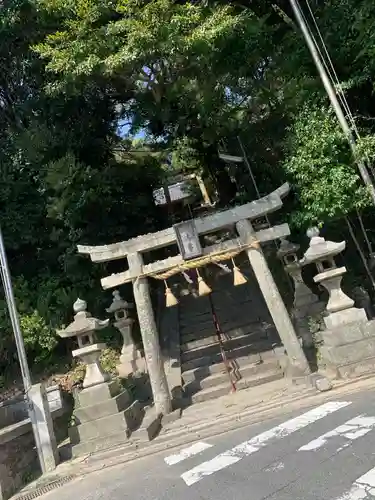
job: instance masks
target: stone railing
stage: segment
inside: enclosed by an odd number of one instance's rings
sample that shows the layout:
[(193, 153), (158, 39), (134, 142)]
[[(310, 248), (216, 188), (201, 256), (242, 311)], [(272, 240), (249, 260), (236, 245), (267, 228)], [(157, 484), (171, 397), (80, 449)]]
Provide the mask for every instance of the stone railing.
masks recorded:
[[(5, 427), (22, 421), (28, 418), (28, 412), (26, 403), (22, 394), (0, 403), (0, 430)], [(51, 386), (46, 389), (50, 410), (51, 412), (55, 413), (63, 410), (63, 405), (61, 391), (59, 386)], [(54, 415), (55, 417), (59, 415)]]
[[(39, 473), (38, 468), (38, 459), (30, 420), (28, 417), (27, 407), (22, 395), (4, 402), (0, 404), (0, 500), (6, 500), (24, 484), (28, 482), (34, 475)], [(50, 409), (53, 419), (60, 417), (64, 412), (64, 407), (61, 392), (59, 386), (47, 387), (47, 395)]]

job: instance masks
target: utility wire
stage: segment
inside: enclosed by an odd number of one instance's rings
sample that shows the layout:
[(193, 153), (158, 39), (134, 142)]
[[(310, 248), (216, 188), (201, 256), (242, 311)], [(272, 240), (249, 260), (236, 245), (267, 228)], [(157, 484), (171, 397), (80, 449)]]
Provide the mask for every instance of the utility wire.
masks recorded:
[(334, 84), (340, 100), (343, 106), (352, 125), (355, 135), (360, 138), (359, 132), (354, 119), (341, 84), (326, 45), (316, 20), (316, 18), (310, 5), (309, 0), (306, 0), (306, 4), (308, 9), (316, 31), (319, 37), (321, 45), (325, 54), (325, 56), (328, 62), (326, 62), (324, 57), (321, 52), (320, 48), (314, 37), (303, 12), (302, 13), (305, 19), (305, 21), (314, 39), (315, 43), (332, 81)]
[[(313, 12), (308, 0), (306, 2), (309, 12), (322, 46), (325, 56), (325, 58), (311, 28), (301, 7), (298, 0), (290, 0), (291, 4), (313, 57), (325, 87), (338, 118), (343, 129), (346, 134), (363, 179), (369, 187), (374, 200), (374, 186), (367, 170), (368, 165), (363, 164), (357, 157), (356, 150), (356, 142), (360, 137), (356, 124), (334, 66)], [(362, 232), (370, 254), (372, 254), (372, 247), (363, 223), (362, 218), (357, 209), (356, 211)], [(362, 251), (354, 234), (354, 240), (363, 262), (367, 273), (372, 284), (375, 288), (374, 280), (368, 266)], [(347, 219), (348, 228), (352, 237), (354, 233), (350, 224)], [(340, 103), (345, 112), (346, 116), (339, 110)], [(371, 166), (369, 171), (373, 174)], [(327, 72), (324, 76), (324, 68)], [(339, 102), (335, 101), (335, 95)]]
[[(326, 66), (328, 72), (331, 73), (332, 71), (331, 79), (335, 86), (339, 98), (346, 112), (348, 118), (352, 126), (352, 129), (357, 139), (360, 139), (360, 135), (353, 115), (350, 108), (346, 98), (345, 93), (340, 82), (331, 58), (324, 40), (316, 20), (316, 18), (310, 5), (309, 0), (306, 0), (306, 4), (308, 8), (309, 12), (319, 38), (326, 57), (328, 61), (329, 70), (323, 56), (321, 55), (322, 59)], [(375, 173), (371, 163), (367, 155), (366, 156), (367, 162), (367, 166), (374, 177), (375, 177)], [(318, 50), (320, 50), (318, 44), (316, 43)], [(307, 20), (306, 23), (308, 25)]]
[[(336, 71), (320, 29), (317, 23), (316, 17), (311, 7), (309, 0), (306, 0), (306, 4), (311, 18), (314, 24), (315, 29), (319, 37), (325, 56), (321, 52), (319, 45), (316, 40), (307, 20), (303, 12), (301, 12), (308, 28), (314, 41), (331, 80), (335, 87), (339, 98), (349, 120), (352, 126), (353, 131), (358, 139), (360, 139), (360, 135), (353, 115), (352, 113)], [(373, 252), (372, 246), (365, 229), (362, 217), (357, 208), (356, 212), (364, 238), (370, 254), (374, 253)], [(372, 165), (367, 165), (370, 167), (370, 171), (373, 173)], [(327, 62), (325, 59), (326, 56)]]
[(347, 139), (354, 158), (363, 181), (368, 188), (373, 203), (375, 206), (375, 188), (366, 166), (362, 160), (358, 155), (357, 145), (353, 131), (345, 115), (341, 104), (331, 79), (320, 56), (316, 43), (311, 36), (311, 30), (307, 24), (298, 0), (289, 0), (295, 16), (318, 71), (321, 79), (341, 127)]

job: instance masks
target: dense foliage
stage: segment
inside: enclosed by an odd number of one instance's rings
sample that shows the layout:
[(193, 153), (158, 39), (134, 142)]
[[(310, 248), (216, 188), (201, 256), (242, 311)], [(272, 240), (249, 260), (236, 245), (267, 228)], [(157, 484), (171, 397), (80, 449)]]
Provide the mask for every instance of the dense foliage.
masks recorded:
[[(245, 165), (230, 171), (217, 154), (219, 150), (240, 155), (240, 136), (262, 195), (289, 179), (295, 195), (285, 214), (295, 229), (303, 229), (312, 223), (334, 223), (343, 216), (355, 216), (357, 210), (371, 213), (369, 198), (360, 178), (345, 139), (332, 112), (306, 46), (295, 23), (287, 0), (264, 1), (80, 0), (4, 0), (0, 12), (0, 164), (2, 179), (0, 194), (0, 218), (15, 286), (28, 352), (33, 363), (51, 363), (51, 355), (63, 356), (53, 331), (71, 318), (71, 306), (79, 294), (89, 302), (91, 312), (103, 315), (103, 304), (111, 299), (100, 290), (99, 279), (107, 270), (76, 255), (76, 243), (98, 244), (111, 243), (165, 226), (164, 213), (153, 205), (152, 188), (160, 185), (165, 173), (165, 161), (168, 156), (173, 168), (184, 171), (198, 170), (215, 185), (222, 206), (256, 196)], [(374, 157), (375, 100), (373, 90), (375, 78), (374, 4), (369, 0), (331, 0), (313, 3), (313, 9), (363, 140), (361, 150), (371, 162)], [(14, 362), (15, 351), (3, 302), (0, 315), (0, 371)], [(119, 136), (120, 123), (132, 135), (142, 132), (146, 138), (136, 143)], [(343, 225), (340, 221), (335, 227), (339, 234)], [(373, 224), (371, 216), (365, 222)]]

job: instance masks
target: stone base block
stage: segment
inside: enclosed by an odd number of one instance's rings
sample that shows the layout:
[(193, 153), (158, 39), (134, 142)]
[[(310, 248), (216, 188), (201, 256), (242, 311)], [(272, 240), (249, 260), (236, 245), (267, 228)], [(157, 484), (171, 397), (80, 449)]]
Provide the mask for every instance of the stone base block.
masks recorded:
[(105, 383), (85, 389), (78, 393), (78, 396), (77, 396), (80, 407), (87, 407), (92, 406), (104, 401), (109, 400), (114, 397), (118, 395), (121, 391), (120, 385), (117, 381), (113, 381), (109, 383)]
[(338, 377), (343, 378), (354, 378), (373, 373), (375, 373), (375, 357), (370, 357), (347, 365), (341, 366), (336, 367)]
[(119, 394), (112, 399), (106, 400), (90, 406), (82, 407), (77, 408), (73, 413), (76, 425), (82, 424), (88, 422), (99, 419), (124, 411), (129, 405), (130, 401), (129, 391), (125, 390)]
[(322, 359), (322, 363), (326, 365), (329, 369), (334, 370), (339, 377), (346, 378), (351, 378), (365, 374), (375, 372), (375, 321), (361, 322), (342, 326), (338, 329), (331, 330), (327, 330), (321, 333), (325, 344), (321, 348), (320, 352)]
[(141, 351), (137, 350), (134, 345), (126, 347), (124, 351), (120, 357), (120, 363), (116, 366), (120, 378), (126, 378), (132, 374), (136, 375), (140, 374), (147, 373), (147, 369), (145, 361), (145, 358), (142, 357), (140, 352)]
[(321, 351), (322, 356), (328, 363), (336, 366), (340, 366), (353, 363), (369, 357), (375, 356), (375, 338), (357, 341), (346, 345), (344, 345), (333, 347), (322, 346)]
[(69, 430), (69, 436), (72, 444), (76, 444), (87, 441), (102, 438), (116, 434), (126, 437), (139, 425), (141, 417), (141, 410), (137, 401), (136, 401), (124, 411), (93, 420), (73, 426)]
[(332, 313), (325, 317), (324, 320), (327, 329), (334, 329), (346, 325), (362, 322), (367, 322), (368, 318), (364, 309), (360, 309), (353, 307), (342, 311)]
[(358, 341), (371, 339), (371, 338), (375, 337), (375, 320), (362, 322), (360, 322), (343, 325), (338, 328), (330, 329), (320, 332), (320, 337), (323, 341), (325, 347), (335, 347), (346, 346)]

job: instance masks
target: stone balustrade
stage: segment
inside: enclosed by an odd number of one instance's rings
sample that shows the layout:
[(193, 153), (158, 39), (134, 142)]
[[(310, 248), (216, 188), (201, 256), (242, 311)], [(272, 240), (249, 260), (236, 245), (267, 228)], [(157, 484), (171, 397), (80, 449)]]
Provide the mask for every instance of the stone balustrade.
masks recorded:
[[(35, 475), (40, 473), (39, 464), (31, 423), (28, 417), (27, 406), (22, 395), (0, 403), (0, 500), (6, 500), (11, 497), (14, 493)], [(61, 389), (57, 386), (47, 388), (47, 396), (51, 413), (53, 419), (60, 417), (64, 411)]]

